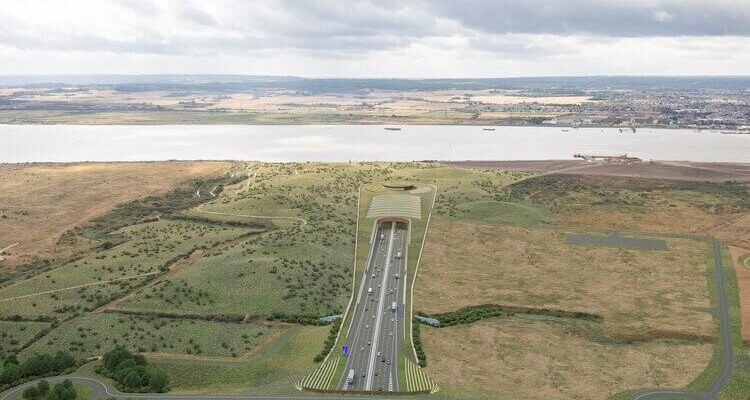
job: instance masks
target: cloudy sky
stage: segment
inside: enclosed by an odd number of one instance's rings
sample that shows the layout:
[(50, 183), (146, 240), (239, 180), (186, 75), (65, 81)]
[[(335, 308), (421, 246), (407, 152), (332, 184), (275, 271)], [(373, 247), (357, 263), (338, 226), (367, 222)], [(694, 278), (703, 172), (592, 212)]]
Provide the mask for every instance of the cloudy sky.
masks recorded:
[(554, 75), (626, 74), (691, 75), (750, 74), (750, 0), (471, 0), (441, 1), (351, 0), (313, 1), (295, 0), (221, 1), (73, 0), (0, 0), (0, 74), (93, 74), (213, 73), (309, 76), (313, 77), (492, 77)]

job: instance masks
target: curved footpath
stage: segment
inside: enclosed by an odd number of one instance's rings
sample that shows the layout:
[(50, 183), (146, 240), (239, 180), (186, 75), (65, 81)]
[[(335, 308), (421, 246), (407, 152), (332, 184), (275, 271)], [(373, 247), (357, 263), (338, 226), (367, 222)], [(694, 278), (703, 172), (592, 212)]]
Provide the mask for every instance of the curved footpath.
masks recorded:
[(693, 393), (682, 390), (668, 389), (658, 389), (642, 391), (637, 394), (632, 398), (635, 400), (652, 400), (666, 398), (682, 397), (687, 399), (704, 400), (716, 399), (720, 391), (726, 384), (732, 375), (733, 359), (733, 353), (728, 306), (726, 296), (726, 285), (724, 277), (724, 271), (721, 252), (721, 244), (716, 238), (708, 238), (709, 241), (712, 245), (715, 269), (714, 270), (714, 279), (716, 282), (717, 298), (718, 302), (717, 307), (717, 311), (720, 325), (721, 359), (720, 372), (714, 379), (710, 387), (705, 392)]
[[(717, 309), (720, 325), (721, 352), (722, 356), (719, 374), (715, 378), (708, 390), (703, 392), (695, 393), (674, 389), (658, 389), (641, 391), (634, 395), (633, 400), (650, 400), (680, 397), (692, 400), (705, 400), (716, 399), (720, 390), (724, 387), (732, 374), (733, 356), (728, 305), (726, 300), (724, 273), (721, 252), (721, 246), (718, 240), (711, 238), (709, 240), (712, 246), (715, 266), (714, 275), (716, 283), (718, 305)], [(333, 398), (340, 400), (361, 400), (363, 397), (330, 396), (314, 394), (303, 394), (291, 396), (236, 395), (187, 395), (159, 394), (137, 394), (121, 393), (105, 382), (94, 378), (74, 374), (47, 378), (45, 379), (52, 383), (68, 379), (74, 382), (84, 384), (92, 389), (92, 395), (94, 399), (105, 399), (109, 398), (122, 399), (128, 398), (139, 399), (184, 400), (294, 400), (300, 399), (313, 400), (327, 400)], [(8, 390), (0, 394), (0, 400), (14, 400), (21, 395), (24, 389), (38, 382), (32, 381)], [(393, 399), (398, 396), (379, 397), (375, 396), (367, 396), (368, 399), (376, 400)], [(409, 396), (408, 399), (415, 399), (419, 397)]]

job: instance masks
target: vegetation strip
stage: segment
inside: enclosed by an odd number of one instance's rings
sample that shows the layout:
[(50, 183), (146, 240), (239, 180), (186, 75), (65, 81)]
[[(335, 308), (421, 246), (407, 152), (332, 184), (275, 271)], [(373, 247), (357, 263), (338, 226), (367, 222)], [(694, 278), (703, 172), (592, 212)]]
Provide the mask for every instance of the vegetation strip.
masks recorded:
[[(428, 185), (433, 188), (433, 196), (429, 214), (428, 213), (424, 234), (416, 264), (409, 295), (409, 301), (410, 305), (409, 316), (414, 316), (413, 306), (414, 302), (413, 297), (414, 289), (426, 241), (430, 223), (438, 191), (438, 187), (434, 185)], [(412, 346), (413, 353), (415, 360), (419, 360), (419, 356), (416, 349), (414, 330), (415, 323), (411, 317), (410, 329), (409, 333)], [(420, 341), (420, 349), (421, 347), (421, 338)], [(424, 360), (424, 352), (422, 356)]]
[(83, 288), (84, 287), (107, 284), (113, 282), (132, 279), (153, 275), (161, 273), (160, 271), (151, 272), (137, 275), (112, 279), (104, 281), (96, 282), (57, 289), (41, 292), (7, 298), (0, 299), (0, 302), (2, 302), (36, 296), (53, 293), (70, 290)]
[(416, 313), (423, 317), (439, 320), (439, 327), (444, 327), (462, 324), (469, 324), (483, 319), (501, 316), (512, 316), (516, 314), (520, 314), (539, 315), (562, 318), (570, 318), (596, 322), (602, 322), (603, 318), (598, 315), (589, 313), (550, 309), (490, 304), (466, 307), (450, 312), (430, 315), (420, 312)]

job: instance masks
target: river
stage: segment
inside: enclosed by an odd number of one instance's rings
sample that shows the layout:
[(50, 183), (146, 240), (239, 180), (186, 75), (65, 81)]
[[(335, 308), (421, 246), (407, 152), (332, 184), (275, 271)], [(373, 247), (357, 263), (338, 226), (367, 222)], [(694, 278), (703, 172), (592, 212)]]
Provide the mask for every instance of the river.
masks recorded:
[(682, 160), (712, 162), (750, 162), (750, 135), (733, 135), (714, 132), (677, 129), (641, 129), (636, 132), (614, 128), (595, 128), (565, 129), (556, 127), (522, 127), (500, 126), (489, 132), (478, 126), (402, 126), (400, 131), (389, 131), (378, 125), (150, 125), (0, 125), (0, 162), (44, 162), (111, 161), (225, 159), (271, 161), (322, 161), (499, 160), (570, 159), (574, 153), (597, 154), (626, 154), (648, 160)]

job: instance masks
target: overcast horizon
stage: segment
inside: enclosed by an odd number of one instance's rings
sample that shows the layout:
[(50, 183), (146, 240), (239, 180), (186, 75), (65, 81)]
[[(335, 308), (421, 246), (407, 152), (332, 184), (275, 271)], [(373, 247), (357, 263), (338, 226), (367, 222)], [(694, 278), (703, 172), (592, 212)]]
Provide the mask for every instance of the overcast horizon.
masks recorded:
[(208, 2), (119, 0), (58, 2), (41, 0), (22, 2), (3, 1), (0, 14), (0, 76), (75, 75), (253, 75), (316, 78), (359, 78), (452, 79), (526, 77), (610, 76), (747, 76), (750, 54), (750, 0), (669, 0), (570, 0), (502, 1), (482, 0), (456, 1), (341, 1), (299, 2), (278, 0), (255, 3), (230, 0)]

